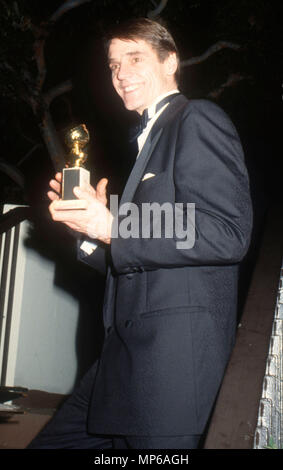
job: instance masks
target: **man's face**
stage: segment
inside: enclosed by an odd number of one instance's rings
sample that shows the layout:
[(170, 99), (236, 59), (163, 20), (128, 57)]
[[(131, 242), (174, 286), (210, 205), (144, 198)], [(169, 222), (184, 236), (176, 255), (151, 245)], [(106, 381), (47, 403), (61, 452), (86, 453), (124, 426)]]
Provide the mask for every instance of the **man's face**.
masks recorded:
[(155, 51), (150, 44), (145, 41), (140, 39), (132, 40), (127, 40), (113, 39), (110, 43), (108, 55), (109, 64), (112, 74), (112, 82), (116, 91), (122, 99), (127, 110), (134, 110), (141, 114), (143, 110), (149, 107), (158, 96), (174, 88), (176, 85), (172, 71), (172, 62), (170, 66), (170, 55), (162, 64)]

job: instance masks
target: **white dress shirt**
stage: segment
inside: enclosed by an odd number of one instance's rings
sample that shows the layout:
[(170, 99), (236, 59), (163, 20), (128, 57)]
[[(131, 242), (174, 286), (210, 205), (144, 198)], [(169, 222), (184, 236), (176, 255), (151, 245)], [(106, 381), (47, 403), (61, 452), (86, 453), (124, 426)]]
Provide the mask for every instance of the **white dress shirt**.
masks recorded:
[(170, 91), (159, 96), (154, 102), (148, 109), (148, 116), (149, 120), (146, 127), (145, 128), (142, 133), (138, 138), (137, 140), (138, 144), (138, 152), (137, 159), (143, 146), (149, 134), (149, 133), (155, 122), (163, 111), (164, 111), (169, 104), (170, 103), (166, 103), (157, 113), (156, 110), (156, 106), (161, 100), (170, 95), (179, 92), (179, 90), (175, 89)]

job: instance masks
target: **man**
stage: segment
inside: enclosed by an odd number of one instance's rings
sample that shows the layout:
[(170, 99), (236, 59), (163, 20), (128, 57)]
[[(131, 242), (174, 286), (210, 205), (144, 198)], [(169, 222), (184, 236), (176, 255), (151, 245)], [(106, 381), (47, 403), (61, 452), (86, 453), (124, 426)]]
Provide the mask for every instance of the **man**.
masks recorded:
[[(119, 204), (132, 203), (139, 209), (149, 203), (168, 204), (184, 208), (181, 221), (186, 222), (188, 230), (194, 229), (194, 242), (190, 246), (179, 244), (185, 239), (176, 233), (177, 223), (172, 236), (167, 237), (164, 217), (160, 222), (160, 237), (153, 236), (155, 220), (150, 222), (146, 238), (141, 233), (127, 238), (120, 229), (127, 216), (126, 212), (111, 214), (106, 204), (106, 179), (102, 179), (97, 186), (74, 190), (77, 198), (85, 204), (85, 210), (76, 210), (72, 201), (69, 211), (59, 197), (61, 175), (51, 182), (50, 209), (53, 220), (63, 222), (71, 228), (93, 240), (95, 244), (80, 243), (79, 257), (94, 267), (107, 251), (109, 260), (104, 307), (105, 339), (100, 359), (83, 379), (80, 386), (42, 433), (32, 443), (31, 448), (180, 448), (196, 448), (207, 423), (234, 341), (236, 315), (238, 266), (248, 249), (252, 218), (248, 179), (239, 137), (229, 118), (219, 107), (205, 100), (187, 100), (178, 90), (177, 80), (179, 60), (174, 40), (166, 29), (158, 23), (147, 19), (137, 19), (120, 25), (110, 37), (107, 47), (113, 85), (127, 109), (149, 118), (142, 133), (138, 137), (139, 152)], [(137, 211), (138, 227), (142, 226), (142, 211)], [(190, 213), (191, 204), (195, 204), (195, 214)], [(177, 214), (172, 212), (176, 223)]]

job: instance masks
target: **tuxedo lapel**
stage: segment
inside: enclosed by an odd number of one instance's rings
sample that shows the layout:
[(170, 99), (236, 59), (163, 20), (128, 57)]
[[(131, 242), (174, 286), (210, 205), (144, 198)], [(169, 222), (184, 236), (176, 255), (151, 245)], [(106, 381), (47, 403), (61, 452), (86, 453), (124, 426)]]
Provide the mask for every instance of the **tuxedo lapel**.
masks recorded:
[(183, 95), (180, 93), (176, 95), (154, 124), (151, 131), (150, 135), (153, 140), (155, 136), (159, 131), (162, 128), (172, 119), (178, 109), (188, 103), (188, 99)]
[(181, 93), (176, 95), (154, 124), (137, 159), (128, 179), (121, 198), (120, 205), (126, 202), (131, 202), (138, 185), (142, 178), (146, 166), (159, 140), (165, 126), (170, 118), (180, 106), (183, 106), (189, 102)]
[(142, 177), (144, 170), (149, 159), (158, 142), (164, 128), (159, 128), (158, 133), (157, 131), (152, 139), (151, 132), (148, 137), (139, 155), (131, 172), (125, 187), (121, 198), (120, 205), (126, 202), (131, 202), (137, 187)]

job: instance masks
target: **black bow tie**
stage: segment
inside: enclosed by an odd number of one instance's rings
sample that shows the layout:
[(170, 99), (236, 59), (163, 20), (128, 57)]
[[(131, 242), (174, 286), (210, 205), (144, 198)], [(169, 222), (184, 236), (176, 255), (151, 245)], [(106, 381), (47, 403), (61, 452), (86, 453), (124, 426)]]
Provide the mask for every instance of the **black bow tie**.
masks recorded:
[(142, 115), (138, 117), (138, 121), (135, 125), (130, 128), (129, 137), (129, 141), (132, 142), (136, 141), (138, 137), (142, 134), (143, 131), (146, 127), (150, 119), (148, 116), (148, 111), (149, 110), (145, 109), (142, 114)]
[[(130, 129), (130, 139), (129, 137), (130, 143), (134, 141), (141, 135), (143, 131), (146, 127), (151, 118), (149, 118), (148, 113), (148, 109), (145, 109), (139, 119), (139, 121), (135, 126)], [(168, 103), (180, 93), (175, 93), (167, 96), (158, 103), (155, 108), (155, 114), (166, 104)]]

